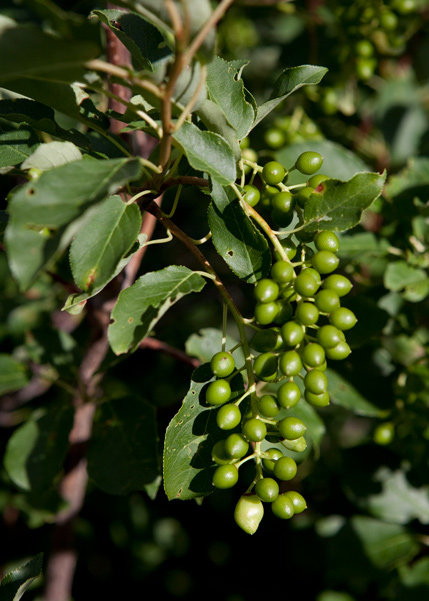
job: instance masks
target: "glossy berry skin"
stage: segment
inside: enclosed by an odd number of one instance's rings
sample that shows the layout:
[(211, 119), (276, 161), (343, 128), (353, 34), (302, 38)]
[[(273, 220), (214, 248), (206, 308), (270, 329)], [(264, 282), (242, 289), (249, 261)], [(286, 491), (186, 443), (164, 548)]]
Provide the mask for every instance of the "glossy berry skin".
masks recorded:
[[(293, 260), (295, 256), (297, 251), (297, 247), (296, 245), (290, 237), (287, 237), (280, 240), (280, 243), (284, 250), (289, 260)], [(276, 260), (281, 260), (281, 258), (278, 254), (276, 250), (274, 254)]]
[(328, 324), (320, 327), (317, 331), (317, 341), (325, 350), (333, 348), (342, 340), (341, 336), (341, 332), (334, 325)]
[(254, 289), (254, 295), (255, 299), (259, 302), (265, 303), (274, 301), (278, 298), (280, 289), (278, 283), (271, 279), (267, 278), (262, 278), (264, 279), (259, 280)]
[(311, 177), (308, 181), (308, 186), (309, 186), (315, 189), (322, 183), (327, 180), (330, 179), (327, 175), (320, 174), (316, 174)]
[(318, 281), (313, 277), (311, 273), (308, 273), (308, 270), (302, 270), (300, 274), (296, 278), (294, 282), (294, 288), (297, 293), (298, 294), (303, 297), (313, 297), (317, 291), (320, 285)]
[(248, 184), (243, 187), (244, 193), (244, 200), (252, 207), (256, 206), (258, 203), (260, 199), (260, 192), (256, 186), (249, 184)]
[(276, 461), (281, 457), (283, 457), (283, 454), (281, 450), (275, 447), (271, 447), (264, 453), (270, 457), (268, 458), (264, 458), (262, 461), (263, 467), (269, 472), (273, 472), (274, 466)]
[(351, 352), (350, 347), (346, 341), (342, 341), (334, 347), (326, 350), (326, 355), (328, 359), (335, 360), (343, 360), (348, 357)]
[(287, 481), (292, 479), (296, 476), (297, 470), (297, 464), (291, 457), (285, 456), (278, 459), (275, 463), (273, 472), (276, 478), (283, 481)]
[(258, 324), (263, 325), (269, 325), (273, 323), (279, 313), (280, 309), (279, 304), (275, 301), (270, 302), (262, 303), (257, 303), (254, 310), (255, 318)]
[(290, 350), (285, 352), (281, 354), (279, 362), (280, 371), (286, 376), (291, 377), (295, 376), (299, 374), (303, 366), (301, 358), (298, 352), (294, 350)]
[(284, 260), (281, 260), (274, 263), (271, 269), (271, 275), (272, 279), (276, 281), (280, 285), (288, 283), (293, 279), (294, 275), (294, 271), (292, 266), (289, 262)]
[(340, 298), (337, 293), (333, 290), (325, 289), (321, 289), (316, 295), (314, 300), (316, 305), (320, 312), (325, 313), (330, 313), (334, 311), (340, 307)]
[(270, 328), (262, 330), (255, 333), (252, 338), (250, 342), (250, 347), (260, 353), (275, 350), (281, 347), (283, 340), (281, 336), (280, 331), (276, 328)]
[(280, 433), (282, 437), (288, 440), (295, 440), (303, 436), (307, 428), (303, 422), (297, 418), (291, 416), (284, 418), (278, 422), (278, 428)]
[(301, 173), (307, 175), (312, 175), (316, 173), (321, 167), (323, 163), (323, 157), (319, 153), (312, 151), (308, 151), (301, 154), (297, 159), (295, 163), (296, 169)]
[(346, 296), (350, 291), (352, 287), (352, 283), (344, 276), (340, 274), (331, 274), (324, 280), (323, 285), (323, 289), (329, 289), (333, 290), (337, 293), (340, 298)]
[(304, 208), (310, 195), (314, 192), (314, 188), (310, 186), (306, 186), (298, 191), (295, 196), (296, 202), (300, 208)]
[(234, 519), (237, 525), (245, 532), (251, 535), (256, 532), (264, 514), (264, 508), (259, 496), (251, 494), (253, 495), (245, 495), (241, 496), (234, 510)]
[(242, 416), (240, 410), (237, 405), (231, 404), (223, 405), (218, 411), (216, 415), (216, 421), (219, 428), (223, 430), (230, 430), (236, 427), (241, 421)]
[(350, 310), (345, 307), (341, 307), (330, 314), (329, 319), (330, 323), (336, 327), (340, 330), (345, 331), (350, 329), (354, 327), (357, 322), (355, 314)]
[(210, 405), (216, 406), (217, 405), (221, 405), (227, 402), (231, 395), (231, 389), (230, 385), (228, 381), (223, 379), (219, 379), (210, 383), (207, 388), (206, 393), (206, 402)]
[(339, 259), (332, 251), (323, 250), (315, 253), (311, 260), (313, 268), (321, 274), (329, 274), (337, 268), (339, 264)]
[(262, 178), (265, 183), (269, 185), (274, 186), (282, 182), (285, 177), (287, 173), (285, 168), (281, 164), (276, 161), (270, 161), (264, 165), (262, 172)]
[(214, 445), (212, 449), (212, 460), (219, 465), (228, 464), (226, 463), (231, 463), (232, 459), (225, 453), (225, 440), (218, 440)]
[(272, 209), (280, 213), (287, 214), (291, 213), (294, 207), (295, 201), (294, 197), (291, 192), (285, 191), (281, 191), (273, 197), (272, 202)]
[(301, 392), (297, 384), (293, 381), (287, 381), (280, 386), (277, 391), (277, 398), (279, 405), (285, 409), (289, 409), (295, 406), (299, 401), (301, 397)]
[(232, 374), (235, 369), (235, 363), (234, 359), (231, 354), (225, 351), (221, 351), (212, 356), (211, 360), (210, 365), (213, 375), (214, 375), (220, 378), (225, 378)]
[(293, 501), (285, 494), (280, 494), (277, 498), (271, 505), (272, 513), (277, 517), (281, 519), (290, 519), (295, 514), (294, 510)]
[(301, 357), (303, 362), (305, 366), (311, 368), (315, 368), (320, 366), (324, 364), (325, 360), (325, 351), (323, 347), (317, 343), (310, 343), (306, 344), (302, 351)]
[(317, 307), (312, 303), (308, 302), (304, 302), (297, 306), (295, 313), (295, 318), (301, 325), (308, 326), (316, 324), (319, 318), (319, 311)]
[(315, 394), (307, 390), (306, 390), (304, 394), (305, 400), (311, 405), (315, 407), (327, 407), (330, 403), (329, 393), (326, 391), (320, 394)]
[(315, 246), (318, 251), (325, 250), (330, 251), (336, 253), (339, 249), (339, 240), (334, 232), (326, 231), (322, 231), (317, 234), (314, 240)]
[(271, 381), (277, 378), (278, 368), (278, 360), (277, 355), (271, 352), (265, 352), (267, 353), (262, 353), (255, 358), (253, 365), (253, 369), (256, 377), (263, 381)]
[(307, 447), (307, 443), (306, 440), (304, 436), (300, 436), (299, 438), (291, 440), (289, 439), (284, 439), (280, 441), (283, 446), (290, 451), (297, 452), (299, 453), (304, 451)]
[(304, 337), (304, 331), (301, 325), (293, 321), (289, 321), (283, 325), (281, 329), (281, 335), (284, 342), (288, 347), (294, 348), (303, 341)]
[(395, 430), (393, 422), (385, 422), (378, 425), (375, 430), (373, 435), (373, 439), (376, 444), (381, 445), (386, 445), (390, 444), (393, 440), (395, 435)]
[(232, 459), (239, 459), (243, 457), (247, 454), (249, 448), (249, 444), (242, 434), (237, 433), (233, 433), (228, 436), (225, 440), (224, 445), (224, 450), (226, 455)]
[(280, 129), (276, 127), (272, 127), (265, 132), (264, 139), (266, 143), (270, 148), (277, 149), (281, 148), (286, 143), (286, 137), (284, 132)]
[(265, 417), (274, 417), (278, 414), (280, 410), (280, 406), (275, 395), (265, 394), (258, 399), (258, 410), (261, 415)]
[(279, 493), (279, 486), (276, 480), (272, 478), (266, 477), (268, 478), (263, 478), (258, 481), (255, 486), (255, 492), (258, 497), (264, 502), (272, 502), (278, 497)]
[(322, 371), (317, 369), (313, 369), (307, 373), (304, 379), (304, 385), (306, 390), (314, 394), (321, 394), (327, 391), (328, 383), (326, 375)]
[(289, 300), (283, 299), (279, 299), (277, 302), (278, 308), (278, 312), (274, 320), (275, 323), (281, 325), (287, 322), (291, 318), (293, 313), (293, 309), (291, 305)]
[(251, 442), (261, 442), (265, 437), (267, 433), (267, 429), (265, 423), (260, 420), (256, 418), (252, 418), (244, 423), (242, 431), (243, 435)]
[(236, 466), (232, 465), (225, 464), (217, 467), (213, 475), (212, 483), (215, 488), (222, 489), (227, 489), (233, 487), (237, 483), (239, 474)]
[(283, 494), (288, 497), (292, 502), (294, 507), (294, 513), (297, 514), (301, 513), (307, 508), (307, 504), (303, 496), (299, 493), (295, 491), (289, 491)]

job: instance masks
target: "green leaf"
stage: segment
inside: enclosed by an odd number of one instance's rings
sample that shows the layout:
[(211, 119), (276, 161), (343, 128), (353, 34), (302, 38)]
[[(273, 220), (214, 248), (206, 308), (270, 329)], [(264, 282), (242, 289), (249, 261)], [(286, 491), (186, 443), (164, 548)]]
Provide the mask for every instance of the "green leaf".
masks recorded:
[(113, 322), (109, 325), (108, 334), (111, 347), (115, 354), (119, 355), (136, 349), (138, 345), (147, 335), (169, 308), (184, 296), (193, 292), (200, 292), (205, 284), (205, 280), (198, 274), (182, 266), (171, 265), (166, 268), (156, 272), (148, 273), (141, 277), (131, 286), (121, 292), (111, 315)]
[(386, 194), (389, 199), (412, 199), (417, 196), (423, 201), (427, 199), (429, 187), (429, 158), (425, 157), (416, 157), (409, 160), (407, 167), (398, 173), (391, 176), (386, 185)]
[(72, 242), (70, 249), (70, 263), (75, 282), (83, 291), (91, 293), (96, 289), (105, 286), (112, 278), (121, 259), (130, 251), (136, 240), (141, 228), (141, 212), (136, 204), (126, 205), (119, 196), (113, 196), (100, 203), (95, 214), (82, 227)]
[(40, 144), (33, 154), (26, 159), (21, 165), (21, 169), (25, 169), (36, 168), (42, 171), (45, 171), (81, 159), (82, 155), (78, 148), (70, 142), (66, 141), (53, 141), (46, 144)]
[(35, 131), (31, 128), (25, 125), (13, 130), (0, 133), (0, 168), (2, 168), (17, 165), (21, 163), (31, 155), (39, 144), (39, 139)]
[(38, 180), (30, 182), (20, 188), (13, 196), (8, 206), (10, 218), (5, 235), (10, 268), (22, 289), (28, 288), (41, 270), (53, 260), (59, 251), (69, 244), (75, 232), (67, 226), (82, 216), (89, 207), (107, 196), (126, 183), (139, 177), (141, 171), (139, 159), (87, 160), (76, 161), (43, 173)]
[(263, 119), (280, 103), (291, 94), (300, 88), (305, 85), (312, 85), (320, 83), (320, 82), (329, 69), (311, 65), (304, 65), (296, 67), (286, 68), (279, 77), (275, 84), (274, 89), (268, 101), (258, 107), (257, 115), (253, 127), (254, 127)]
[(35, 580), (37, 578), (41, 575), (42, 571), (43, 552), (34, 557), (29, 561), (20, 567), (5, 575), (0, 584), (0, 597), (1, 601), (19, 601), (25, 592)]
[(244, 212), (232, 188), (226, 188), (214, 182), (212, 188), (212, 202), (209, 207), (208, 218), (214, 246), (219, 254), (237, 276), (249, 283), (254, 283), (268, 274), (271, 266), (271, 256), (267, 240)]
[(255, 116), (253, 108), (246, 98), (243, 80), (237, 78), (237, 71), (230, 63), (219, 57), (215, 57), (208, 66), (207, 85), (211, 99), (222, 109), (228, 121), (233, 127), (237, 133), (237, 138), (240, 140), (246, 136), (251, 129)]
[(228, 121), (223, 111), (216, 103), (209, 99), (206, 99), (204, 103), (195, 111), (198, 116), (207, 129), (210, 131), (218, 134), (224, 138), (233, 151), (235, 161), (239, 161), (241, 157), (241, 151), (236, 131)]
[(154, 70), (154, 64), (164, 61), (171, 55), (171, 50), (164, 44), (164, 38), (158, 29), (137, 13), (129, 11), (124, 11), (113, 9), (106, 9), (104, 10), (93, 10), (91, 14), (97, 17), (113, 32), (129, 51), (133, 59), (135, 68), (139, 69)]
[(384, 275), (384, 286), (388, 289), (394, 291), (402, 290), (408, 286), (416, 284), (427, 279), (427, 275), (425, 270), (414, 267), (405, 262), (407, 261), (399, 260), (397, 261), (389, 262)]
[(349, 410), (358, 415), (374, 417), (382, 417), (384, 412), (367, 400), (346, 380), (336, 372), (328, 368), (325, 373), (328, 379), (328, 390), (333, 404), (341, 406)]
[[(164, 486), (166, 494), (169, 500), (177, 499), (186, 500), (207, 495), (214, 490), (211, 482), (214, 469), (211, 457), (211, 451), (215, 442), (225, 436), (216, 423), (216, 415), (218, 408), (209, 407), (205, 402), (205, 389), (213, 377), (209, 364), (205, 364), (193, 371), (190, 387), (181, 407), (168, 426), (166, 433), (164, 447)], [(241, 396), (244, 391), (242, 376), (238, 374), (230, 382), (233, 393), (231, 397), (232, 402)]]
[(198, 171), (202, 171), (210, 175), (213, 180), (222, 185), (227, 185), (234, 182), (236, 178), (236, 168), (234, 155), (232, 150), (224, 138), (215, 133), (200, 130), (197, 126), (189, 122), (185, 122), (179, 130), (172, 135), (174, 139), (182, 149), (192, 167)]
[(159, 473), (159, 463), (157, 451), (158, 445), (155, 412), (153, 407), (141, 398), (125, 397), (107, 401), (101, 404), (95, 416), (92, 435), (88, 451), (88, 473), (91, 480), (102, 490), (110, 494), (125, 495), (137, 490), (144, 490), (145, 486), (153, 482)]
[(361, 173), (355, 175), (351, 180), (344, 182), (337, 180), (327, 180), (321, 184), (322, 190), (309, 195), (304, 211), (305, 231), (311, 231), (323, 230), (340, 231), (348, 230), (360, 223), (363, 210), (369, 207), (376, 198), (381, 194), (386, 176), (386, 174), (368, 173)]
[(401, 564), (409, 562), (419, 551), (419, 546), (412, 535), (404, 528), (400, 525), (387, 523), (371, 518), (364, 516), (353, 516), (351, 520), (352, 527), (360, 540), (366, 555), (374, 566), (380, 569), (386, 570), (394, 568)]
[(0, 357), (0, 395), (2, 395), (22, 388), (28, 384), (28, 379), (25, 366), (23, 364), (7, 354), (1, 352)]
[(340, 242), (340, 249), (337, 254), (342, 259), (364, 262), (373, 257), (378, 257), (388, 255), (389, 241), (383, 238), (379, 239), (373, 232), (359, 232), (354, 234), (349, 234), (341, 237)]
[(82, 66), (85, 62), (98, 56), (99, 48), (93, 43), (74, 40), (73, 42), (64, 41), (56, 37), (46, 34), (39, 29), (21, 26), (14, 26), (13, 22), (1, 21), (0, 26), (0, 56), (2, 56), (2, 68), (0, 72), (0, 86), (9, 89), (9, 85), (14, 79), (25, 78), (63, 82), (71, 83), (82, 80), (85, 70)]
[(69, 433), (73, 425), (74, 409), (68, 406), (55, 405), (37, 413), (14, 432), (8, 442), (4, 459), (4, 466), (11, 480), (20, 488), (35, 493), (42, 493), (51, 488), (55, 478), (61, 469), (69, 447)]
[(406, 476), (402, 470), (397, 470), (393, 472), (389, 469), (385, 467), (380, 469), (373, 479), (381, 483), (382, 487), (381, 493), (369, 496), (367, 500), (369, 509), (372, 514), (384, 521), (399, 524), (405, 524), (415, 519), (419, 520), (423, 524), (429, 524), (429, 488), (425, 486), (418, 488), (411, 485)]
[[(221, 330), (214, 328), (205, 328), (196, 333), (192, 334), (187, 340), (185, 346), (187, 354), (197, 358), (203, 363), (209, 362), (215, 353), (219, 351), (222, 347), (223, 334)], [(232, 352), (236, 365), (240, 366), (244, 364), (244, 356), (241, 347)], [(238, 344), (238, 340), (226, 334), (226, 350), (233, 348)]]

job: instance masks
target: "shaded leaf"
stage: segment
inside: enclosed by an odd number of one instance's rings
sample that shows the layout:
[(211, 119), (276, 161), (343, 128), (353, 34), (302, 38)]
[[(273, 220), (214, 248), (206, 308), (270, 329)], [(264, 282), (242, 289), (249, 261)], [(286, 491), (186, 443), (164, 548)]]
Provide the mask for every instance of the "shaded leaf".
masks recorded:
[(159, 472), (159, 463), (157, 451), (158, 444), (155, 412), (153, 406), (141, 399), (129, 397), (105, 401), (98, 409), (94, 419), (94, 425), (88, 452), (88, 474), (92, 481), (102, 490), (111, 494), (125, 495), (137, 490), (142, 490), (156, 479)]
[(1, 601), (19, 601), (25, 592), (34, 581), (37, 578), (41, 575), (42, 569), (43, 553), (40, 553), (22, 566), (5, 575), (0, 584), (0, 597)]
[(31, 128), (25, 125), (13, 130), (0, 133), (0, 168), (17, 165), (21, 163), (31, 155), (39, 144), (39, 139), (35, 131)]
[(70, 142), (64, 141), (55, 141), (45, 144), (40, 144), (34, 153), (30, 156), (22, 163), (21, 168), (24, 169), (36, 168), (42, 171), (45, 171), (68, 163), (82, 158), (82, 154), (76, 146)]
[[(198, 358), (202, 363), (209, 362), (215, 353), (219, 351), (222, 347), (222, 343), (223, 335), (221, 330), (214, 328), (204, 328), (193, 334), (187, 340), (185, 346), (187, 354)], [(232, 352), (236, 365), (240, 366), (244, 364), (244, 356), (241, 347)], [(238, 340), (226, 334), (226, 349), (227, 351), (234, 347), (238, 344)]]
[[(214, 469), (211, 454), (212, 447), (217, 440), (224, 437), (224, 433), (219, 428), (216, 423), (216, 415), (218, 408), (208, 406), (205, 402), (205, 391), (208, 384), (213, 378), (209, 364), (204, 364), (193, 372), (190, 388), (181, 407), (168, 426), (165, 437), (164, 450), (164, 486), (166, 494), (169, 500), (177, 499), (186, 500), (207, 495), (214, 490), (211, 482)], [(243, 395), (244, 390), (242, 377), (239, 373), (230, 382), (232, 391), (231, 402)]]
[(346, 380), (336, 372), (328, 368), (325, 373), (328, 379), (328, 390), (333, 404), (339, 405), (349, 410), (358, 415), (361, 415), (373, 417), (380, 417), (383, 415), (383, 411), (369, 401), (364, 397)]
[(118, 355), (135, 350), (140, 342), (147, 336), (150, 331), (170, 307), (184, 296), (193, 292), (200, 292), (205, 284), (205, 280), (198, 274), (182, 266), (171, 265), (166, 268), (156, 272), (147, 273), (141, 277), (131, 286), (121, 292), (111, 315), (113, 321), (109, 326), (108, 332), (109, 342), (114, 353)]
[(232, 189), (213, 183), (211, 196), (212, 200), (208, 212), (208, 218), (214, 246), (219, 254), (237, 276), (249, 283), (254, 283), (268, 274), (271, 266), (271, 255), (267, 240), (245, 213)]
[(6, 353), (0, 353), (0, 395), (20, 389), (27, 385), (28, 379), (25, 366), (21, 363)]

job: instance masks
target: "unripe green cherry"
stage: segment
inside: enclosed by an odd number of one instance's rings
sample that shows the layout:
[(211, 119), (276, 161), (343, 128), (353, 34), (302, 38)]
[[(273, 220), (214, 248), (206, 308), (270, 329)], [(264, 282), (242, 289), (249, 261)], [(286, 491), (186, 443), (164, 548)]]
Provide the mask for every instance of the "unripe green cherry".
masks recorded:
[[(297, 247), (296, 245), (290, 237), (289, 237), (284, 238), (279, 240), (281, 245), (286, 253), (286, 254), (289, 259), (289, 260), (293, 260), (295, 256), (297, 251)], [(281, 258), (276, 250), (274, 254), (276, 261), (281, 259)]]
[(313, 297), (317, 291), (320, 285), (316, 279), (306, 270), (302, 270), (296, 278), (294, 282), (294, 288), (297, 293), (298, 294), (303, 297)]
[(278, 306), (278, 312), (274, 320), (275, 323), (281, 325), (285, 323), (292, 317), (293, 313), (293, 309), (289, 300), (283, 298), (276, 301)]
[(294, 275), (294, 270), (291, 264), (287, 261), (283, 260), (279, 260), (274, 263), (271, 269), (271, 278), (281, 285), (288, 283), (293, 279)]
[(283, 481), (287, 481), (292, 479), (296, 476), (297, 470), (297, 464), (291, 457), (285, 456), (278, 459), (275, 463), (273, 472), (276, 478)]
[(293, 321), (288, 321), (282, 326), (281, 331), (281, 335), (286, 345), (291, 348), (295, 347), (303, 341), (304, 337), (304, 331), (301, 325)]
[(336, 327), (340, 330), (345, 331), (350, 329), (354, 327), (357, 322), (355, 314), (350, 310), (345, 307), (340, 307), (330, 314), (329, 319), (330, 323)]
[(294, 207), (295, 201), (294, 197), (291, 192), (287, 191), (281, 191), (273, 197), (272, 202), (272, 209), (280, 213), (287, 214), (292, 212)]
[(310, 186), (308, 186), (301, 188), (295, 195), (296, 203), (300, 208), (304, 209), (308, 199), (310, 195), (314, 192), (314, 188)]
[(258, 410), (261, 415), (265, 417), (274, 417), (278, 414), (280, 410), (280, 406), (277, 400), (276, 396), (269, 394), (265, 394), (258, 399)]
[(256, 206), (258, 203), (260, 199), (260, 192), (256, 186), (249, 184), (248, 184), (243, 187), (244, 193), (244, 200), (252, 207)]
[(206, 393), (206, 400), (207, 404), (215, 406), (224, 404), (228, 401), (231, 395), (231, 389), (230, 385), (228, 381), (223, 379), (219, 379), (210, 383), (207, 388)]
[(265, 453), (268, 457), (263, 458), (262, 463), (264, 468), (269, 472), (273, 472), (274, 466), (276, 461), (281, 457), (283, 457), (283, 452), (279, 449), (275, 447), (270, 447)]
[(260, 499), (265, 502), (272, 502), (278, 497), (279, 493), (279, 486), (276, 480), (272, 478), (267, 477), (259, 480), (258, 481), (255, 486), (255, 492)]
[(325, 313), (331, 313), (340, 307), (340, 298), (337, 293), (333, 290), (327, 289), (321, 289), (316, 295), (314, 300), (316, 305), (320, 312)]
[(279, 304), (275, 301), (270, 302), (265, 302), (257, 303), (254, 310), (255, 318), (258, 324), (263, 325), (269, 325), (273, 323), (279, 313), (280, 309)]
[(320, 327), (317, 331), (317, 341), (325, 350), (328, 349), (334, 348), (342, 339), (340, 330), (331, 324), (327, 324)]
[(326, 355), (328, 359), (335, 360), (342, 360), (346, 358), (350, 355), (351, 351), (350, 347), (346, 341), (340, 341), (336, 346), (332, 348), (326, 349)]
[(311, 405), (315, 407), (325, 407), (329, 405), (330, 401), (328, 390), (319, 394), (315, 394), (306, 389), (304, 396), (305, 400)]
[(250, 347), (260, 353), (264, 352), (276, 350), (283, 346), (283, 339), (281, 336), (280, 330), (277, 328), (269, 328), (263, 330), (257, 331), (253, 336), (250, 342)]
[(295, 317), (296, 321), (305, 326), (308, 326), (316, 324), (319, 318), (319, 311), (317, 307), (313, 303), (309, 302), (303, 302), (297, 306), (295, 313)]
[(227, 405), (223, 405), (218, 411), (216, 415), (216, 421), (219, 428), (223, 430), (230, 430), (236, 427), (241, 421), (242, 416), (240, 410), (237, 405), (233, 404), (229, 404)]
[(307, 447), (307, 443), (305, 438), (304, 436), (300, 436), (299, 438), (293, 440), (285, 439), (284, 439), (280, 441), (283, 446), (287, 449), (291, 451), (299, 453), (304, 451)]
[(340, 298), (348, 294), (352, 288), (352, 284), (349, 279), (344, 276), (340, 274), (331, 274), (324, 280), (323, 285), (323, 289), (329, 289), (333, 290), (337, 293)]
[(321, 274), (329, 274), (337, 268), (339, 264), (339, 259), (333, 252), (326, 250), (322, 250), (315, 253), (311, 260), (313, 268)]
[(234, 520), (239, 527), (247, 533), (252, 535), (256, 532), (264, 514), (264, 508), (260, 498), (256, 495), (242, 495), (238, 501), (234, 511)]
[(233, 487), (237, 483), (239, 474), (236, 466), (231, 464), (226, 464), (218, 466), (213, 474), (212, 483), (215, 488), (222, 489), (227, 489)]
[(320, 251), (325, 250), (330, 251), (336, 253), (339, 249), (339, 240), (335, 233), (330, 231), (325, 230), (318, 233), (315, 238), (314, 241), (317, 250)]
[(285, 494), (280, 494), (276, 499), (271, 505), (272, 513), (277, 517), (281, 519), (290, 519), (294, 514), (294, 510), (293, 501)]
[(303, 422), (299, 419), (293, 416), (284, 418), (278, 422), (277, 426), (282, 437), (288, 440), (295, 440), (303, 436), (307, 428)]
[(395, 430), (393, 422), (385, 422), (378, 425), (375, 430), (373, 435), (373, 439), (376, 444), (381, 445), (386, 445), (390, 444), (393, 440), (395, 435)]
[(242, 431), (243, 435), (251, 442), (261, 442), (265, 437), (267, 433), (267, 428), (264, 422), (256, 418), (252, 418), (244, 423)]
[(327, 378), (323, 371), (317, 369), (313, 369), (306, 373), (304, 380), (304, 385), (306, 390), (314, 394), (321, 394), (327, 391), (328, 383)]
[(295, 491), (289, 491), (284, 493), (284, 495), (288, 497), (292, 502), (294, 507), (294, 513), (297, 514), (301, 513), (307, 508), (307, 504), (303, 496), (299, 493)]
[(299, 374), (303, 366), (301, 358), (298, 352), (294, 350), (290, 350), (281, 354), (279, 364), (280, 370), (282, 374), (289, 377), (293, 377)]
[(299, 401), (301, 397), (301, 392), (299, 388), (296, 383), (290, 380), (284, 383), (278, 388), (277, 393), (277, 398), (279, 405), (285, 409), (289, 409), (295, 406)]
[(225, 440), (218, 440), (214, 445), (212, 449), (212, 460), (219, 465), (228, 464), (226, 463), (231, 463), (232, 459), (225, 452)]
[(225, 351), (221, 351), (212, 356), (210, 366), (213, 374), (218, 377), (223, 378), (227, 377), (232, 374), (235, 369), (235, 362), (233, 356), (229, 353)]
[(315, 189), (322, 183), (327, 180), (330, 179), (329, 176), (321, 174), (314, 174), (308, 181), (308, 186), (309, 186)]
[(282, 182), (285, 177), (287, 173), (286, 169), (282, 165), (276, 161), (270, 161), (264, 165), (261, 176), (264, 182), (269, 185), (274, 186)]
[(310, 343), (305, 345), (302, 351), (301, 357), (304, 365), (311, 368), (315, 368), (321, 366), (325, 361), (325, 350), (320, 344), (316, 343)]
[(243, 457), (247, 454), (249, 447), (249, 443), (242, 434), (237, 433), (233, 433), (228, 436), (225, 440), (224, 445), (224, 450), (226, 455), (233, 459), (239, 459)]
[(278, 283), (273, 280), (269, 278), (264, 278), (258, 281), (254, 289), (254, 295), (257, 301), (260, 302), (265, 303), (274, 301), (278, 298), (280, 289)]
[(295, 167), (300, 173), (308, 175), (312, 175), (316, 173), (321, 167), (323, 163), (323, 157), (319, 153), (312, 151), (308, 151), (301, 154), (297, 159), (295, 163)]
[(255, 358), (253, 365), (253, 369), (255, 374), (260, 380), (265, 381), (271, 381), (277, 378), (278, 370), (278, 360), (277, 355), (271, 352), (262, 353)]

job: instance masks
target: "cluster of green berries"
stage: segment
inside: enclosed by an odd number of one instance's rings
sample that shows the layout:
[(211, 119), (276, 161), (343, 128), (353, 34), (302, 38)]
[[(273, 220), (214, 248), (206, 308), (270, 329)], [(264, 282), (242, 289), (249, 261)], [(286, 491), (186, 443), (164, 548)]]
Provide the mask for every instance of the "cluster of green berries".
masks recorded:
[(274, 120), (270, 127), (268, 127), (264, 134), (264, 143), (269, 149), (277, 150), (291, 144), (301, 143), (310, 140), (319, 140), (324, 138), (317, 124), (305, 114), (300, 106), (299, 110), (295, 110), (293, 115), (277, 116)]
[[(300, 401), (317, 408), (326, 407), (330, 401), (326, 374), (327, 360), (343, 360), (352, 352), (346, 340), (346, 332), (356, 324), (356, 317), (352, 311), (341, 304), (341, 299), (350, 292), (352, 285), (347, 277), (334, 272), (338, 266), (339, 239), (334, 232), (323, 230), (307, 236), (307, 240), (301, 243), (300, 261), (293, 262), (298, 250), (290, 236), (281, 241), (284, 253), (276, 253), (269, 277), (262, 278), (255, 284), (254, 333), (250, 340), (252, 372), (256, 383), (255, 392), (233, 402), (230, 381), (237, 371), (232, 353), (220, 351), (211, 358), (211, 371), (216, 378), (208, 386), (205, 397), (208, 405), (219, 406), (216, 415), (217, 426), (227, 435), (215, 443), (212, 450), (212, 459), (216, 465), (212, 481), (215, 488), (229, 489), (238, 482), (240, 466), (250, 458), (255, 458), (257, 467), (255, 479), (247, 493), (240, 498), (235, 511), (235, 520), (242, 529), (251, 534), (255, 532), (264, 513), (264, 503), (269, 503), (274, 515), (285, 520), (306, 509), (306, 501), (298, 491), (281, 492), (282, 483), (294, 479), (299, 468), (292, 454), (304, 451), (307, 446), (305, 435), (307, 427), (303, 421), (289, 413)], [(287, 170), (279, 163), (272, 161), (263, 166), (261, 177), (265, 186), (276, 186), (287, 178)], [(298, 157), (294, 167), (311, 176), (319, 168), (323, 159), (318, 153), (308, 152)], [(264, 393), (265, 383), (275, 386), (275, 392)], [(250, 404), (241, 402), (250, 398)]]

